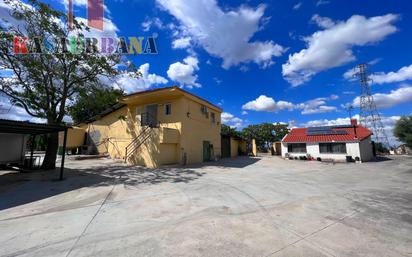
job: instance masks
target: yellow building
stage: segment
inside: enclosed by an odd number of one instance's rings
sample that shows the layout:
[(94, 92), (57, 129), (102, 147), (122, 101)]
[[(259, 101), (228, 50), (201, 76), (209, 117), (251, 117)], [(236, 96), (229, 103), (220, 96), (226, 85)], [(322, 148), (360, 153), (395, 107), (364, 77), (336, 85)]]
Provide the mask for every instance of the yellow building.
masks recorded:
[(93, 147), (98, 154), (107, 153), (113, 158), (126, 160), (129, 164), (141, 165), (149, 167), (158, 167), (162, 165), (177, 164), (190, 164), (213, 160), (221, 156), (221, 143), (220, 139), (222, 110), (218, 107), (205, 100), (175, 86), (145, 91), (128, 95), (121, 98), (116, 108), (102, 115), (91, 122), (82, 126), (86, 131), (88, 136), (87, 143)]

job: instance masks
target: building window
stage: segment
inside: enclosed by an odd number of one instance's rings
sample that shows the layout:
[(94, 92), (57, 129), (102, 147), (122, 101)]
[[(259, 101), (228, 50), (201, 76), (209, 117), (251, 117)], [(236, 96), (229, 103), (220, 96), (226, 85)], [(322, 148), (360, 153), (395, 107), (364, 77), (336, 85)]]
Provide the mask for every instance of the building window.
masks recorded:
[(207, 106), (203, 105), (201, 107), (201, 113), (206, 115), (208, 113), (208, 109)]
[(211, 122), (214, 124), (216, 122), (215, 113), (211, 113)]
[(342, 154), (346, 154), (347, 152), (345, 143), (320, 143), (319, 145), (319, 149), (320, 153), (325, 153)]
[(172, 105), (169, 103), (165, 105), (165, 115), (171, 115), (172, 113)]
[(288, 144), (288, 152), (291, 153), (307, 153), (306, 144), (304, 143), (296, 143), (294, 144)]

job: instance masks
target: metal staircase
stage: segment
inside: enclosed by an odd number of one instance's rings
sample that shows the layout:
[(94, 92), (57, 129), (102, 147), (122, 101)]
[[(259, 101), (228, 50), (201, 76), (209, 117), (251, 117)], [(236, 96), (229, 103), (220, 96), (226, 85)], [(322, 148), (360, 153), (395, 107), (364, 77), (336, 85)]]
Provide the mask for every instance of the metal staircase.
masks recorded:
[(137, 137), (133, 139), (131, 143), (125, 148), (125, 156), (124, 158), (125, 162), (145, 143), (152, 134), (154, 130), (154, 128), (159, 128), (161, 124), (159, 121), (148, 113), (143, 113), (142, 116), (141, 121), (141, 125), (143, 129)]

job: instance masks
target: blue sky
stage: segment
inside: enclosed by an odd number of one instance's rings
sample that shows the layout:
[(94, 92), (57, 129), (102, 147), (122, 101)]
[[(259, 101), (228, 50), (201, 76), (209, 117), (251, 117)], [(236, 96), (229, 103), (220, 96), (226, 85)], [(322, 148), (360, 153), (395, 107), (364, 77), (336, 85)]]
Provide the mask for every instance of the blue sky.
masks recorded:
[[(348, 112), (341, 106), (349, 103), (357, 104), (356, 98), (360, 91), (358, 83), (349, 76), (351, 70), (357, 63), (370, 63), (370, 68), (374, 72), (372, 89), (385, 124), (390, 134), (394, 123), (401, 115), (410, 115), (412, 111), (412, 26), (412, 4), (409, 0), (387, 1), (366, 0), (360, 1), (353, 0), (241, 1), (206, 0), (198, 1), (172, 0), (146, 0), (120, 1), (106, 1), (106, 32), (118, 36), (149, 36), (157, 32), (158, 55), (142, 55), (129, 58), (142, 69), (145, 76), (141, 81), (122, 80), (122, 87), (128, 92), (172, 85), (178, 85), (221, 106), (225, 110), (224, 121), (230, 125), (240, 127), (262, 122), (291, 122), (293, 126), (320, 125), (347, 122)], [(86, 17), (85, 0), (73, 0), (75, 4), (75, 16)], [(65, 9), (67, 0), (49, 2), (57, 8)], [(359, 112), (355, 107), (354, 114)]]

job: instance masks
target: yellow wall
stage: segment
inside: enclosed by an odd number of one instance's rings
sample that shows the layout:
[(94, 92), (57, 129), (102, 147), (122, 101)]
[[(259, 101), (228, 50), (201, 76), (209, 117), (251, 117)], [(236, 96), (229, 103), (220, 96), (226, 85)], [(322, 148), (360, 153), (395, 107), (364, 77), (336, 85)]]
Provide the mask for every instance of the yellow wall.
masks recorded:
[(181, 98), (179, 104), (182, 108), (183, 115), (181, 145), (181, 151), (180, 156), (187, 154), (187, 164), (203, 162), (203, 141), (209, 141), (213, 146), (213, 150), (214, 156), (211, 158), (220, 158), (221, 152), (221, 140), (220, 136), (221, 128), (220, 121), (221, 123), (221, 114), (219, 110), (215, 109), (210, 109), (207, 111), (215, 113), (215, 123), (212, 123), (210, 113), (208, 119), (201, 111), (201, 104), (193, 101), (187, 98)]
[(252, 154), (253, 156), (257, 156), (257, 149), (256, 140), (254, 139), (252, 139)]
[(236, 138), (231, 137), (231, 157), (235, 157), (239, 156), (239, 150), (242, 154), (246, 154), (247, 152), (247, 142), (243, 140), (239, 139), (234, 139)]
[(282, 143), (280, 142), (274, 142), (272, 145), (272, 146), (274, 150), (276, 155), (282, 155)]
[(177, 154), (178, 150), (177, 148), (177, 144), (166, 144), (162, 143), (161, 145), (160, 143), (160, 163), (161, 165), (176, 164), (178, 161), (177, 157), (178, 158)]
[[(96, 146), (98, 153), (109, 153), (112, 158), (119, 158), (123, 159), (125, 155), (125, 148), (132, 140), (140, 135), (143, 129), (140, 125), (141, 113), (145, 112), (145, 105), (156, 104), (158, 105), (157, 119), (161, 122), (160, 128), (151, 128), (147, 140), (142, 144), (128, 161), (133, 164), (151, 167), (157, 167), (163, 165), (177, 163), (182, 164), (184, 154), (186, 154), (187, 164), (203, 162), (203, 141), (209, 141), (213, 146), (213, 150), (216, 156), (220, 155), (220, 110), (209, 105), (209, 112), (215, 113), (216, 121), (212, 124), (210, 113), (208, 120), (201, 112), (201, 103), (194, 101), (191, 97), (182, 96), (178, 97), (174, 96), (173, 98), (166, 100), (147, 102), (143, 105), (136, 103), (130, 103), (126, 106), (114, 112), (107, 115), (92, 123), (88, 124), (89, 138)], [(165, 104), (171, 103), (172, 107), (172, 111), (171, 115), (165, 115)], [(126, 120), (118, 118), (126, 116)]]
[(130, 143), (133, 135), (135, 135), (135, 129), (129, 122), (121, 119), (122, 116), (128, 117), (128, 107), (124, 107), (110, 114), (105, 116), (98, 120), (92, 123), (88, 124), (88, 137), (89, 143), (94, 146), (99, 153), (109, 153), (112, 158), (124, 158), (124, 153), (125, 147)]
[[(74, 127), (69, 129), (68, 130), (66, 145), (67, 148), (74, 148), (83, 146), (85, 141), (86, 129)], [(64, 132), (59, 132), (59, 146), (63, 146), (64, 136)]]

